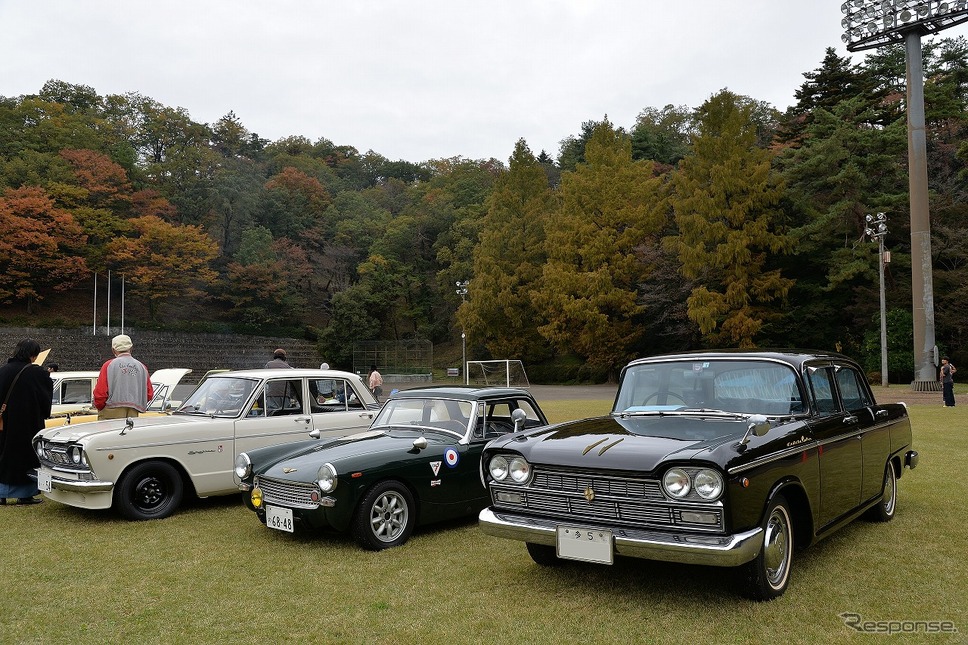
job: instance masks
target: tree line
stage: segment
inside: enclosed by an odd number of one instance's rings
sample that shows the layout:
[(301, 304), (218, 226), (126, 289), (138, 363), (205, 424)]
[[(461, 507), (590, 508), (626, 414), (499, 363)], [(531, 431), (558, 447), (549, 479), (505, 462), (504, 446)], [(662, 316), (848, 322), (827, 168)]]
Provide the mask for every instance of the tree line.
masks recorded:
[[(519, 359), (546, 379), (604, 379), (635, 356), (692, 348), (796, 347), (841, 350), (863, 361), (871, 372), (880, 368), (877, 244), (864, 235), (868, 213), (888, 214), (887, 308), (891, 380), (911, 380), (914, 372), (903, 47), (889, 45), (855, 62), (829, 47), (817, 69), (805, 73), (794, 105), (784, 110), (722, 88), (699, 106), (646, 107), (627, 128), (605, 118), (584, 122), (579, 133), (564, 137), (555, 158), (518, 140), (507, 162), (456, 158), (409, 162), (297, 135), (270, 142), (249, 131), (231, 111), (211, 126), (138, 93), (100, 96), (93, 88), (52, 79), (35, 95), (0, 97), (0, 300), (6, 320), (49, 321), (54, 303), (90, 285), (93, 273), (123, 275), (131, 319), (143, 327), (305, 334), (316, 339), (332, 364), (347, 365), (355, 341), (424, 339), (449, 344), (465, 332), (470, 356)], [(964, 337), (967, 221), (964, 128), (968, 118), (968, 44), (960, 38), (931, 40), (923, 44), (936, 333), (940, 348), (958, 360)], [(466, 295), (454, 285), (467, 281)]]

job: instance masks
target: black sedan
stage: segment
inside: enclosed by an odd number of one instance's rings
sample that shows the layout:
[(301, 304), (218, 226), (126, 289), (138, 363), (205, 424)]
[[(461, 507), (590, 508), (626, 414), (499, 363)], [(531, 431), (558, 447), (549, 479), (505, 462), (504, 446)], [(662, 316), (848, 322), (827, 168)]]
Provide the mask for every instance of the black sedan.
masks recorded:
[(752, 599), (765, 600), (780, 596), (788, 586), (795, 548), (808, 546), (863, 514), (876, 521), (891, 521), (897, 509), (897, 481), (904, 469), (918, 464), (905, 404), (877, 404), (861, 367), (838, 353), (770, 352), (700, 352), (636, 360), (625, 367), (611, 415), (561, 424), (496, 439), (485, 448), (481, 470), (491, 493), (491, 506), (480, 513), (480, 525), (487, 534), (524, 541), (533, 560), (547, 566), (567, 558), (611, 565), (617, 555), (694, 564), (740, 567), (742, 588)]
[(486, 442), (501, 435), (547, 425), (547, 420), (532, 396), (525, 390), (508, 388), (432, 387), (401, 391), (391, 395), (367, 431), (333, 440), (309, 440), (241, 453), (235, 463), (247, 506), (270, 528), (291, 533), (298, 527), (351, 533), (365, 549), (379, 550), (404, 544), (416, 526), (478, 513), (489, 501), (480, 476), (480, 456)]

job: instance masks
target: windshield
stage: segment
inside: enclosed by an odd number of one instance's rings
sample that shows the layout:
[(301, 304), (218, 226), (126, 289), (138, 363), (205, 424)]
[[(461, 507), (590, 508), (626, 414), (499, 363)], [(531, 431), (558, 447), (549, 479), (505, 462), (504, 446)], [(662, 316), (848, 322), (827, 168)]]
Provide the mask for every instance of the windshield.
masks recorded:
[(466, 435), (473, 410), (473, 403), (469, 401), (429, 398), (419, 399), (393, 399), (388, 401), (381, 410), (371, 426), (373, 428), (381, 426), (410, 426), (444, 430), (458, 435), (462, 437)]
[(202, 382), (183, 404), (178, 409), (176, 414), (199, 414), (232, 417), (238, 416), (243, 410), (258, 381), (250, 379), (233, 377), (210, 377)]
[(629, 367), (624, 376), (612, 413), (628, 413), (703, 409), (746, 414), (762, 414), (774, 416), (804, 413), (803, 397), (796, 374), (790, 366), (769, 361), (719, 359), (646, 363)]

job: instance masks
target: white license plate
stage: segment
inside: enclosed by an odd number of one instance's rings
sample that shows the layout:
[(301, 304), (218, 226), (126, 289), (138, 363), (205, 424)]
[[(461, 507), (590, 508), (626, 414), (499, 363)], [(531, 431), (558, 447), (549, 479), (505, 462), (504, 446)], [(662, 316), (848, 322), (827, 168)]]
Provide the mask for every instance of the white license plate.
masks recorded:
[(39, 490), (43, 492), (48, 492), (48, 493), (52, 491), (52, 478), (50, 473), (42, 470), (41, 469), (38, 473), (37, 481)]
[(557, 556), (560, 558), (577, 560), (605, 564), (613, 564), (614, 556), (612, 532), (608, 530), (562, 526), (558, 526), (556, 530)]
[(266, 505), (266, 525), (271, 528), (292, 533), (294, 532), (293, 517), (293, 513), (291, 509)]

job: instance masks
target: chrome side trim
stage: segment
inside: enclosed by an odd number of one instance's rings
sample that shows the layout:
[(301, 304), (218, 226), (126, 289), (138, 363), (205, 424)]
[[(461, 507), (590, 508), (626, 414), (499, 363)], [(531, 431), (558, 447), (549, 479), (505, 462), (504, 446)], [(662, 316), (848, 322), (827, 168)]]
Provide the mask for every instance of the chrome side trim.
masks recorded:
[[(609, 528), (613, 534), (615, 554), (645, 559), (712, 566), (737, 566), (750, 561), (758, 555), (762, 547), (763, 529), (759, 527), (737, 534), (725, 536), (713, 536), (682, 533), (636, 530), (611, 527), (583, 525), (591, 529)], [(486, 508), (479, 514), (479, 526), (485, 534), (532, 543), (556, 546), (556, 528), (561, 522), (507, 513)], [(565, 522), (571, 527), (580, 525)]]

